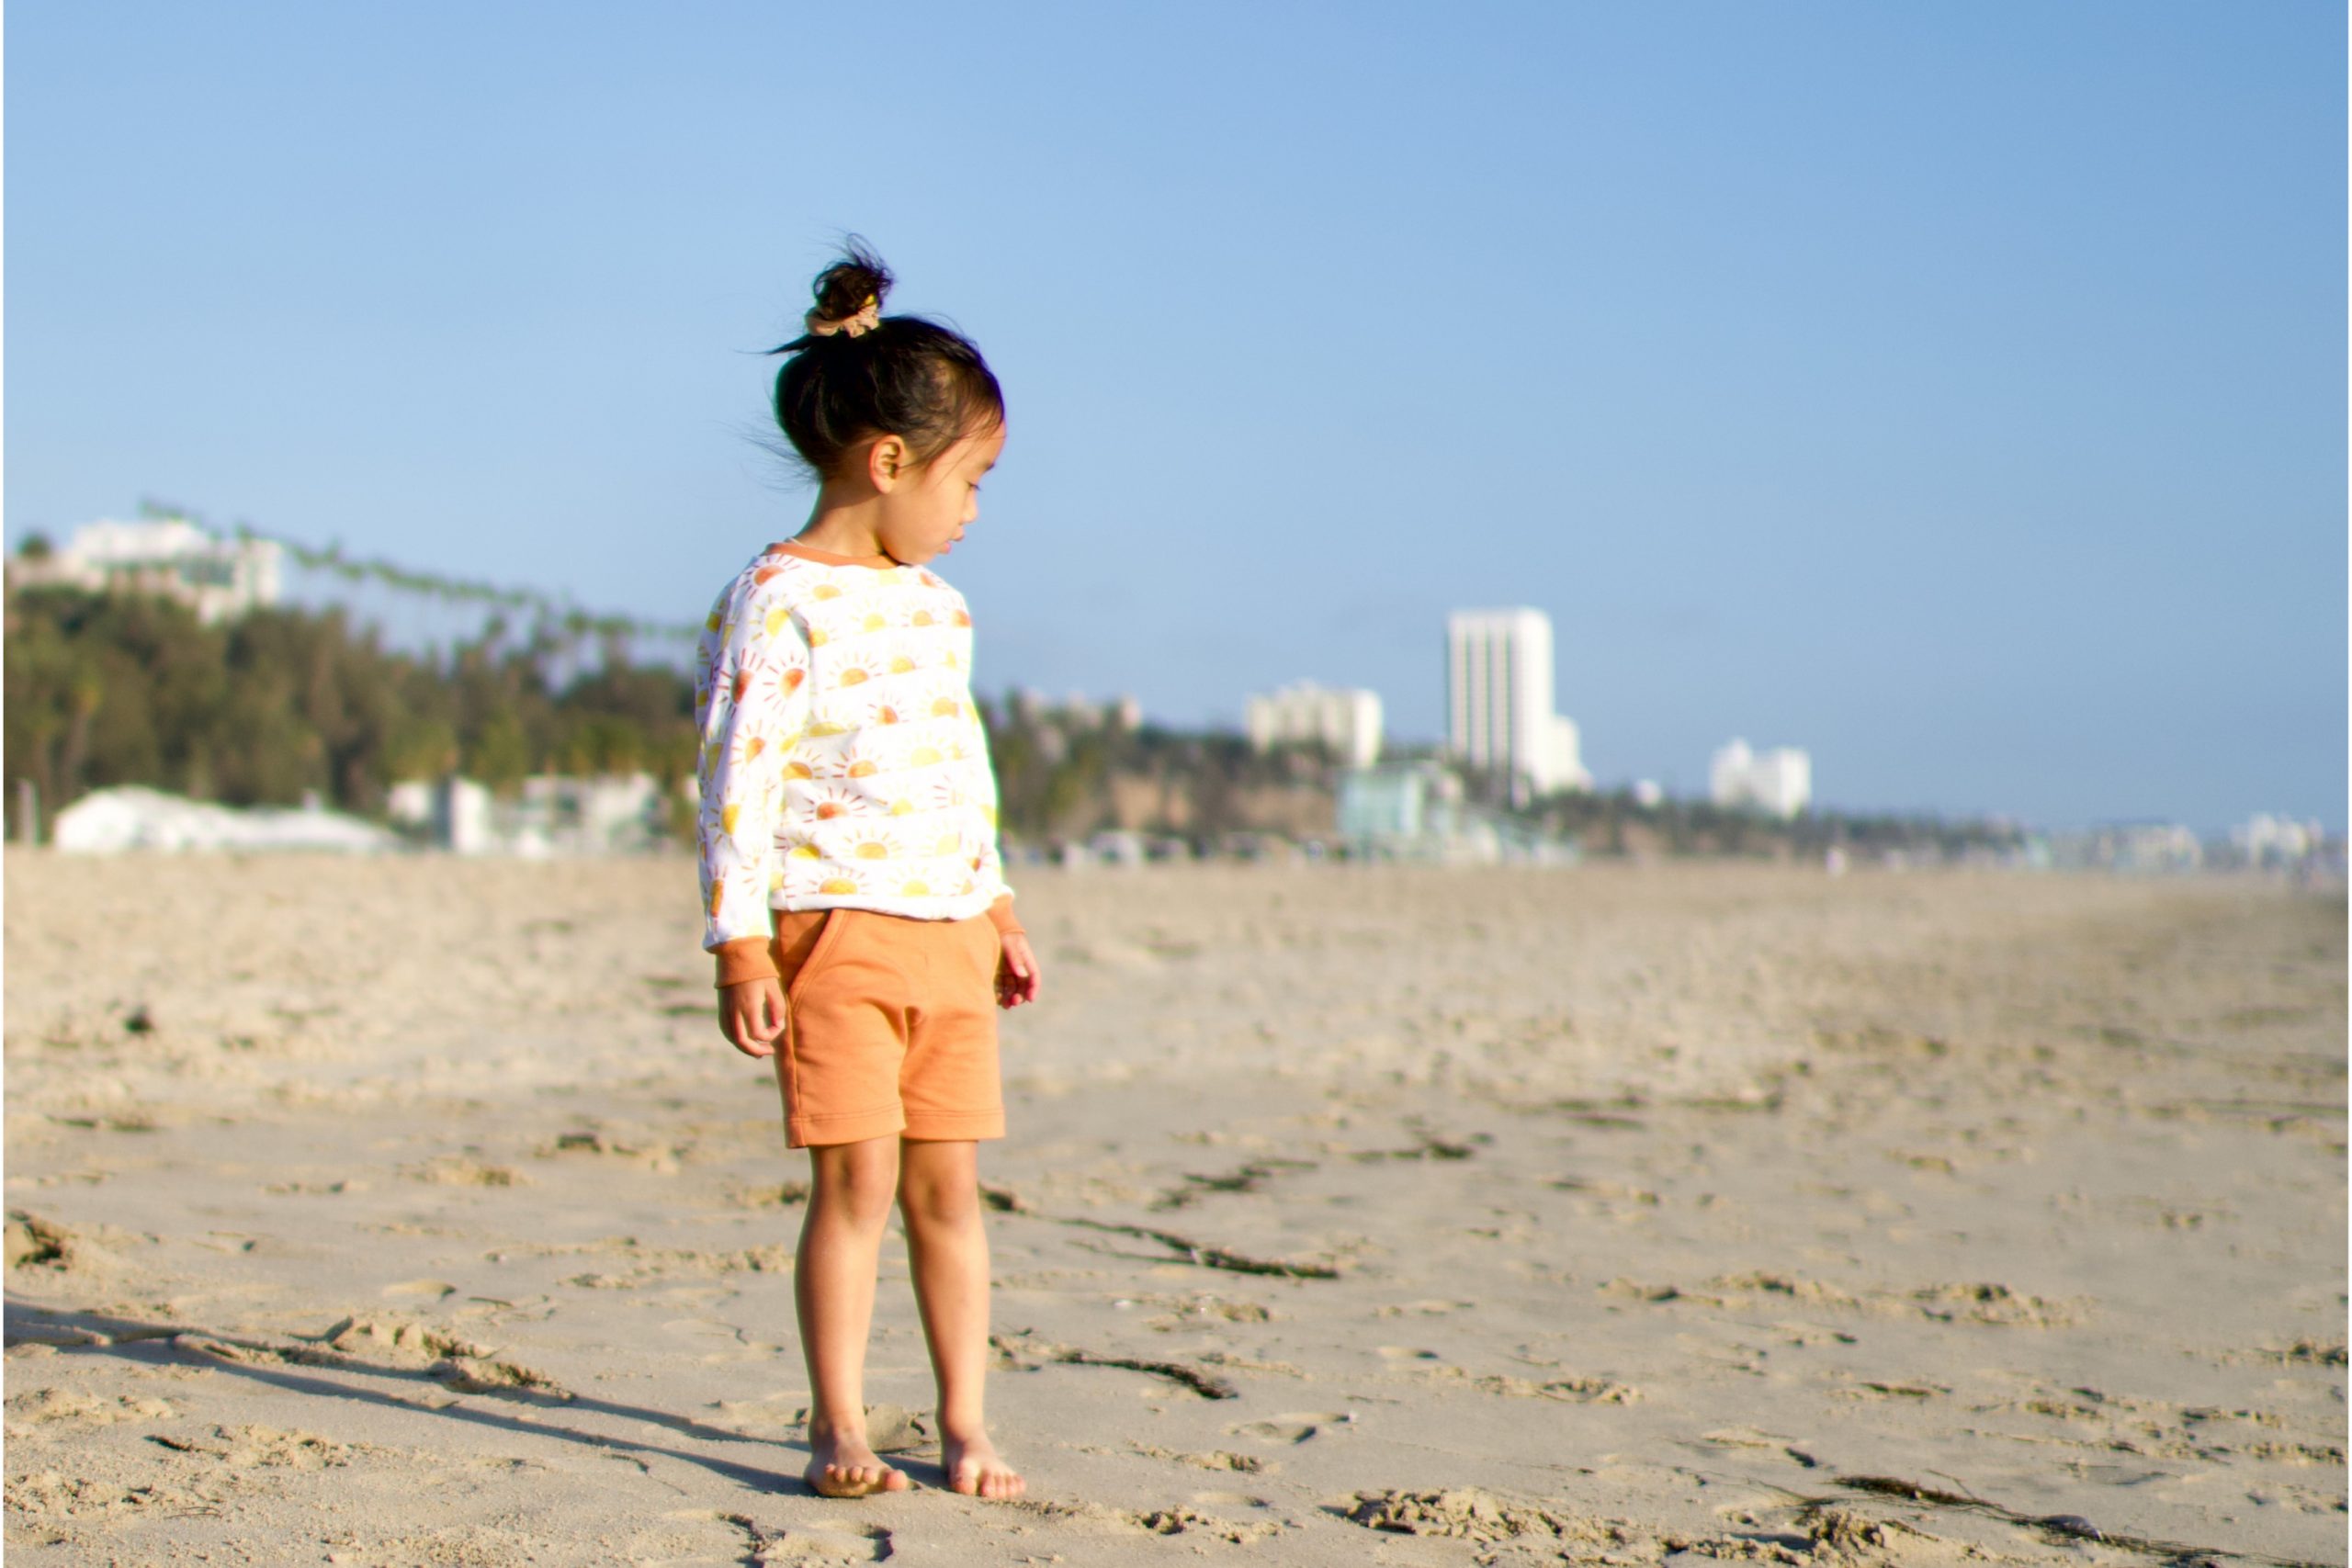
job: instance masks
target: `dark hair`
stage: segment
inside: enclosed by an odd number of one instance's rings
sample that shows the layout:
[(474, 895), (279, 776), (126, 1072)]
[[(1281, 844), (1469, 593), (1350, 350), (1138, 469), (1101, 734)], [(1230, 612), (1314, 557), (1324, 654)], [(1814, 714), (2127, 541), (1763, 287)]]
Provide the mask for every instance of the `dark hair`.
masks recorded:
[(821, 271), (812, 285), (817, 305), (805, 317), (810, 332), (772, 352), (789, 355), (775, 379), (773, 412), (784, 435), (820, 480), (833, 475), (853, 445), (879, 434), (894, 434), (907, 440), (916, 463), (927, 462), (956, 441), (1002, 422), (1005, 408), (1000, 385), (975, 344), (946, 326), (918, 316), (888, 315), (862, 332), (817, 330), (830, 323), (851, 322), (869, 306), (877, 310), (894, 279), (880, 259), (854, 235), (844, 246), (844, 256)]

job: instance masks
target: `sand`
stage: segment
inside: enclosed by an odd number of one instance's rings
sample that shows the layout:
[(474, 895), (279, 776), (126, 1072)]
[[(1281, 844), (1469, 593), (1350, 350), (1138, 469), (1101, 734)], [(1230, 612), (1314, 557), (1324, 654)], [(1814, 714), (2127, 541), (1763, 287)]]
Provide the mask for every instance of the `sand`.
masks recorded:
[(1674, 866), (1476, 872), (1247, 867), (1027, 874), (1023, 908), (1046, 968), (1046, 998), (1005, 1023), (1011, 1139), (985, 1150), (996, 1285), (995, 1434), (1032, 1483), (1021, 1504), (982, 1504), (941, 1488), (923, 1352), (898, 1244), (888, 1245), (868, 1394), (919, 1491), (852, 1504), (808, 1494), (789, 1275), (806, 1163), (782, 1147), (772, 1078), (718, 1038), (687, 863), (62, 858), (11, 850), (6, 863), (6, 1545), (22, 1563), (1141, 1563), (1235, 1556), (1283, 1563), (2345, 1562), (2345, 902), (2266, 884)]

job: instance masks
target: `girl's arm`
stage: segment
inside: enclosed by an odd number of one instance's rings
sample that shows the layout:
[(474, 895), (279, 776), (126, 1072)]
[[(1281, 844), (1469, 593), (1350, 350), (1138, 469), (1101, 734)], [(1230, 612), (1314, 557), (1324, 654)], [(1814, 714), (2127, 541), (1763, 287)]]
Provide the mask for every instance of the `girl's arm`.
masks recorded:
[(987, 771), (984, 801), (989, 830), (980, 852), (977, 874), (982, 886), (997, 890), (987, 914), (997, 929), (1001, 950), (996, 982), (997, 1002), (1006, 1010), (1035, 1000), (1043, 985), (1040, 966), (1013, 908), (1013, 893), (1004, 881), (997, 826), (998, 802), (992, 761)]
[(810, 656), (805, 635), (774, 587), (755, 586), (723, 618), (701, 726), (701, 806), (697, 832), (706, 928), (703, 946), (718, 954), (721, 987), (776, 975), (767, 949), (773, 931), (769, 900), (777, 872), (775, 829), (782, 800), (784, 754), (807, 726), (810, 705), (807, 679)]

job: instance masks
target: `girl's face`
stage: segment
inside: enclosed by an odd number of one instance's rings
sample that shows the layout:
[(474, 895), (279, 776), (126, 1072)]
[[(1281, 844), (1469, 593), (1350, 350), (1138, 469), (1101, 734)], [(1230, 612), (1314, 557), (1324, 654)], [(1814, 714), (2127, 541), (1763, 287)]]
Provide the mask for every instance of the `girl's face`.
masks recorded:
[(946, 553), (978, 517), (980, 478), (995, 464), (1005, 442), (1005, 428), (1001, 424), (960, 439), (919, 468), (901, 468), (883, 491), (876, 534), (883, 551), (900, 564), (920, 565)]

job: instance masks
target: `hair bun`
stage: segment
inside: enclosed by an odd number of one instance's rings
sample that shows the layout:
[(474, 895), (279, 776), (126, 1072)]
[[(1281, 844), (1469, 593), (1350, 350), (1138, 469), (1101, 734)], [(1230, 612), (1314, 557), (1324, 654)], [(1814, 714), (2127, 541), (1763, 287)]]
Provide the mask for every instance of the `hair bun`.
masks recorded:
[(786, 359), (776, 377), (773, 403), (776, 423), (792, 448), (821, 482), (837, 476), (862, 443), (887, 433), (906, 440), (917, 465), (928, 462), (957, 441), (1003, 424), (1003, 391), (975, 344), (953, 329), (914, 314), (879, 315), (893, 276), (860, 238), (848, 236), (842, 255), (817, 276), (803, 336), (773, 351)]
[(854, 337), (878, 325), (881, 306), (894, 280), (888, 269), (863, 240), (852, 235), (845, 243), (845, 255), (820, 273), (812, 287), (816, 303), (804, 319), (808, 333), (814, 337), (831, 336), (840, 332)]

